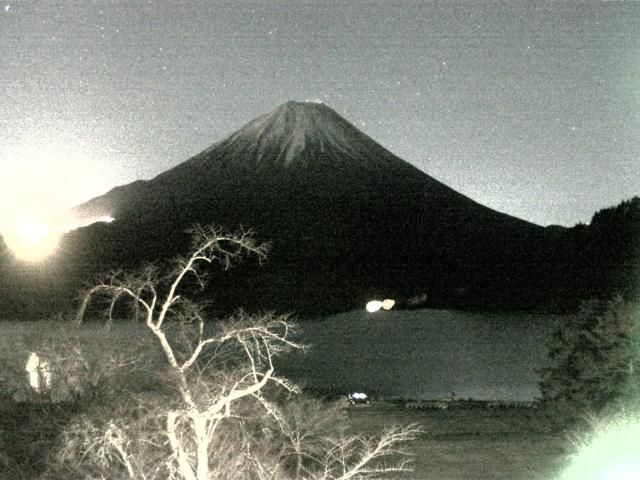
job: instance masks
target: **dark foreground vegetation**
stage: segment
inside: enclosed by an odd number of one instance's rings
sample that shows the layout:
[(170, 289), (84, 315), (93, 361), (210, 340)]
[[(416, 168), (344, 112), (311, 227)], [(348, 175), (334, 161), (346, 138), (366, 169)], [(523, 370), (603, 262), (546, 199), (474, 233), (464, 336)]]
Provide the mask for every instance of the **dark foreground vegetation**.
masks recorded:
[(60, 437), (64, 429), (79, 411), (78, 405), (46, 402), (17, 402), (11, 397), (3, 395), (0, 399), (0, 478), (8, 480), (34, 479), (45, 473), (49, 468), (60, 442)]

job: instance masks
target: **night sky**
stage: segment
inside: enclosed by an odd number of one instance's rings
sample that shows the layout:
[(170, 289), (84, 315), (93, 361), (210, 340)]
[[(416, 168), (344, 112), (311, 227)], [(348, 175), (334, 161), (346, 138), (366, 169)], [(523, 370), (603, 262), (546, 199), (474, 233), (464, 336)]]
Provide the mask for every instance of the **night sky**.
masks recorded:
[(486, 3), (482, 2), (291, 2), (281, 1), (185, 2), (0, 0), (1, 61), (0, 132), (0, 225), (25, 215), (45, 215), (55, 209), (74, 205), (120, 184), (151, 177), (179, 163), (286, 100), (321, 100), (392, 152), (455, 189), (492, 208), (541, 224), (587, 222), (595, 211), (640, 193), (640, 1)]

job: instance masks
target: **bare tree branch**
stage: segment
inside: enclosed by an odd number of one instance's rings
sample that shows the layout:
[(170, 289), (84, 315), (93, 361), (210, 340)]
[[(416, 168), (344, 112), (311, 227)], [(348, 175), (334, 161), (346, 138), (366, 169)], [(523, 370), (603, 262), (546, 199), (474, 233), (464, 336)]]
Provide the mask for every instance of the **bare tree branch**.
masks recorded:
[[(135, 272), (115, 272), (85, 292), (76, 321), (81, 324), (94, 296), (108, 299), (107, 321), (110, 326), (121, 301), (130, 301), (134, 307), (134, 319), (143, 311), (147, 328), (157, 339), (168, 365), (167, 379), (177, 390), (172, 390), (175, 398), (165, 405), (156, 405), (157, 415), (163, 418), (158, 436), (146, 443), (131, 440), (126, 431), (110, 422), (103, 435), (91, 434), (85, 454), (99, 450), (101, 461), (117, 462), (130, 478), (205, 480), (218, 476), (229, 467), (221, 464), (223, 460), (211, 455), (212, 447), (234, 422), (250, 421), (242, 413), (243, 404), (260, 405), (261, 420), (277, 426), (276, 430), (289, 439), (290, 446), (283, 444), (270, 453), (269, 462), (259, 453), (249, 436), (243, 436), (244, 447), (234, 454), (244, 453), (246, 462), (252, 465), (252, 476), (274, 480), (284, 478), (286, 468), (294, 457), (296, 478), (339, 480), (374, 477), (391, 472), (403, 472), (409, 469), (405, 445), (420, 432), (415, 426), (388, 430), (376, 439), (354, 436), (321, 436), (300, 430), (300, 424), (288, 419), (283, 409), (266, 398), (267, 385), (271, 385), (288, 394), (300, 392), (294, 384), (275, 375), (274, 357), (289, 351), (305, 348), (293, 337), (297, 329), (288, 316), (266, 313), (256, 316), (240, 311), (224, 322), (205, 324), (205, 312), (202, 305), (187, 298), (182, 290), (188, 275), (203, 289), (206, 282), (206, 267), (215, 262), (227, 269), (243, 255), (252, 255), (262, 263), (270, 247), (256, 242), (252, 231), (243, 230), (231, 235), (220, 228), (195, 226), (193, 249), (186, 257), (177, 259), (163, 276), (155, 266), (147, 266)], [(150, 447), (167, 453), (164, 459), (137, 463), (137, 455), (144, 455)], [(306, 449), (302, 445), (312, 439), (318, 448)], [(238, 472), (230, 471), (226, 478), (238, 478)], [(254, 407), (249, 418), (257, 417)]]

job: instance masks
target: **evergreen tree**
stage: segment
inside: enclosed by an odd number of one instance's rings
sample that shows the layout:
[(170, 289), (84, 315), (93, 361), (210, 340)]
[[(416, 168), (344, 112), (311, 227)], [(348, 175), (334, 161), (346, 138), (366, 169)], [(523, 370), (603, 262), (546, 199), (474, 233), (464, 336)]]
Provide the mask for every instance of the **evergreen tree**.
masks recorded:
[(549, 353), (550, 365), (541, 371), (541, 380), (540, 385), (544, 401), (557, 407), (566, 408), (571, 412), (578, 413), (590, 410), (598, 412), (615, 400), (638, 400), (640, 388), (640, 341), (639, 336), (640, 323), (639, 306), (626, 302), (619, 296), (610, 301), (594, 300), (583, 302), (578, 313), (567, 320), (557, 321), (549, 343)]

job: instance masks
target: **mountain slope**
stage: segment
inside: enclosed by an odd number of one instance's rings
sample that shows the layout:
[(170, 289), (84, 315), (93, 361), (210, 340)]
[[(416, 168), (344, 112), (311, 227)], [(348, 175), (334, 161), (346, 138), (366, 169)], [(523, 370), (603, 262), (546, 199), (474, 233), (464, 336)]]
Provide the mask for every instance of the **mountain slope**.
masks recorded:
[[(81, 217), (110, 215), (117, 218), (139, 208), (148, 208), (155, 195), (178, 197), (183, 203), (190, 196), (210, 196), (226, 188), (243, 187), (247, 184), (262, 183), (275, 189), (268, 191), (269, 196), (281, 194), (285, 187), (307, 188), (306, 194), (319, 194), (329, 199), (347, 195), (353, 198), (354, 193), (384, 194), (396, 197), (420, 189), (426, 200), (463, 203), (480, 207), (474, 202), (440, 183), (394, 155), (360, 131), (324, 104), (289, 102), (269, 113), (259, 117), (228, 137), (174, 168), (149, 181), (139, 181), (113, 190), (76, 208), (73, 213)], [(509, 217), (524, 226), (526, 222)]]

